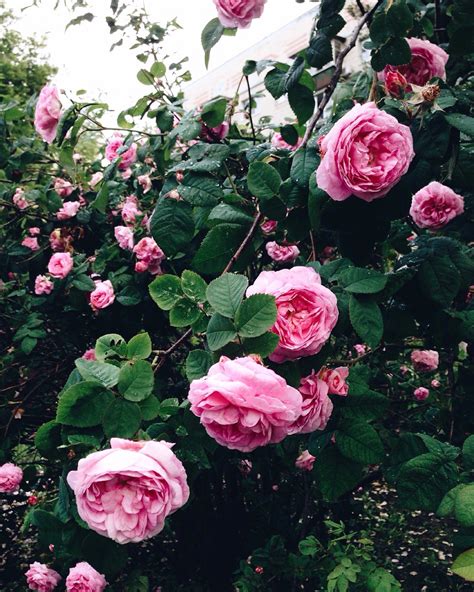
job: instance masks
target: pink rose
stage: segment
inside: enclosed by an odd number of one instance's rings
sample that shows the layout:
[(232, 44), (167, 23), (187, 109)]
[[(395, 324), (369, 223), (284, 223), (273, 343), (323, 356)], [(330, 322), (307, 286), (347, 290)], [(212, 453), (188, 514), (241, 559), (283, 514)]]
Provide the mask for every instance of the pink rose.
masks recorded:
[(245, 28), (249, 27), (252, 20), (261, 16), (263, 12), (266, 0), (214, 0), (217, 10), (219, 20), (224, 27), (233, 28)]
[(328, 384), (329, 394), (344, 396), (347, 396), (349, 390), (349, 386), (346, 380), (349, 374), (349, 368), (345, 367), (339, 367), (334, 369), (322, 368), (318, 374), (319, 378)]
[(265, 367), (250, 357), (237, 358), (233, 361), (223, 355), (219, 361), (211, 367), (205, 377), (192, 381), (188, 396), (191, 406), (191, 411), (199, 418), (207, 433), (221, 445), (244, 452), (249, 452), (260, 446), (279, 442), (285, 438), (296, 420), (301, 414), (302, 396), (296, 389), (288, 385), (284, 379), (271, 370)]
[(29, 566), (29, 570), (25, 574), (27, 580), (28, 588), (35, 591), (42, 592), (52, 592), (56, 587), (61, 579), (61, 576), (54, 570), (39, 562), (34, 562)]
[(274, 241), (266, 243), (265, 247), (267, 253), (271, 259), (277, 262), (292, 262), (299, 256), (300, 252), (296, 245), (280, 245)]
[(66, 229), (59, 229), (59, 228), (52, 231), (49, 237), (50, 246), (53, 251), (64, 251), (68, 249), (72, 241), (71, 235), (67, 233)]
[(152, 187), (152, 183), (151, 179), (149, 175), (141, 175), (137, 177), (137, 179), (138, 183), (142, 189), (142, 190), (144, 194), (148, 193), (151, 189)]
[(33, 251), (39, 250), (40, 246), (39, 248), (38, 239), (35, 237), (26, 237), (22, 240), (21, 245), (26, 247), (32, 250)]
[(125, 201), (122, 206), (122, 213), (121, 211), (123, 221), (129, 224), (133, 224), (135, 221), (137, 216), (142, 215), (142, 212), (139, 210), (137, 197), (134, 195), (130, 195), (125, 198)]
[(354, 347), (358, 356), (361, 356), (367, 353), (368, 348), (367, 347), (365, 344), (355, 344)]
[(19, 209), (21, 210), (25, 209), (30, 205), (28, 201), (25, 197), (25, 193), (23, 189), (19, 187), (19, 188), (16, 189), (12, 199), (13, 204)]
[(149, 271), (152, 275), (161, 274), (161, 269), (160, 264), (165, 259), (165, 255), (161, 248), (156, 243), (153, 238), (145, 237), (138, 242), (133, 249), (133, 251), (138, 260), (135, 268), (137, 272)]
[(166, 517), (184, 505), (190, 496), (185, 469), (171, 449), (173, 445), (167, 442), (148, 441), (138, 442), (116, 438), (112, 438), (110, 442), (112, 448), (93, 453), (79, 461), (78, 469), (69, 473), (66, 479), (75, 494), (79, 515), (95, 532), (121, 543), (138, 542), (156, 535), (163, 529)]
[(338, 317), (337, 298), (329, 289), (321, 285), (320, 277), (313, 268), (309, 267), (296, 266), (291, 269), (285, 269), (277, 271), (264, 271), (260, 273), (254, 284), (247, 289), (247, 296), (259, 293), (275, 295), (278, 312), (276, 322), (271, 330), (279, 336), (279, 344), (274, 352), (268, 357), (273, 361), (279, 363), (290, 360), (312, 355), (320, 351), (325, 342), (329, 339), (332, 330), (336, 324)]
[(60, 178), (56, 178), (54, 182), (54, 190), (60, 197), (64, 198), (69, 196), (74, 190), (74, 186), (68, 181), (64, 179)]
[(134, 235), (133, 230), (126, 226), (118, 226), (114, 228), (114, 235), (120, 247), (121, 248), (127, 250), (132, 250), (134, 243)]
[(91, 349), (86, 350), (82, 356), (81, 357), (86, 360), (95, 361), (96, 361), (97, 357), (96, 359), (95, 349), (93, 348), (89, 348)]
[(32, 236), (36, 236), (40, 235), (40, 228), (36, 227), (30, 227), (28, 230), (29, 234)]
[(89, 185), (91, 188), (95, 188), (96, 185), (102, 181), (103, 177), (103, 173), (100, 171), (98, 171), (93, 174), (90, 181), (89, 180)]
[(0, 492), (5, 493), (10, 493), (18, 490), (23, 477), (23, 472), (21, 468), (12, 463), (6, 463), (0, 466)]
[(291, 428), (290, 433), (310, 433), (316, 430), (324, 430), (331, 415), (333, 408), (333, 404), (328, 395), (328, 387), (327, 383), (320, 379), (313, 371), (310, 375), (301, 379), (299, 390), (303, 398), (302, 413)]
[(312, 470), (316, 457), (310, 454), (308, 450), (304, 450), (298, 457), (295, 462), (296, 468), (303, 470), (310, 471)]
[(440, 381), (435, 379), (433, 379), (430, 384), (432, 388), (436, 388), (436, 389), (440, 387), (441, 385)]
[(110, 280), (103, 281), (95, 281), (96, 286), (94, 290), (90, 293), (90, 304), (93, 310), (98, 310), (103, 309), (109, 306), (113, 303), (115, 299), (115, 295), (113, 286)]
[(204, 140), (210, 142), (215, 142), (222, 141), (228, 135), (229, 129), (229, 122), (224, 122), (218, 126), (211, 128), (203, 123), (202, 125), (200, 137)]
[(385, 90), (386, 94), (392, 97), (397, 98), (402, 98), (407, 90), (409, 90), (409, 85), (406, 79), (399, 71), (395, 70), (394, 71), (388, 70), (385, 75)]
[(427, 388), (423, 387), (418, 387), (414, 392), (414, 396), (418, 401), (422, 401), (428, 398), (429, 394), (429, 390)]
[(379, 78), (386, 81), (388, 73), (395, 70), (399, 72), (405, 78), (407, 82), (420, 86), (424, 86), (431, 78), (436, 77), (446, 80), (446, 75), (445, 66), (450, 56), (440, 47), (426, 40), (415, 38), (408, 38), (407, 41), (411, 51), (411, 60), (409, 64), (400, 66), (386, 66), (383, 72), (379, 73)]
[(121, 160), (118, 166), (119, 170), (123, 171), (130, 167), (136, 160), (137, 156), (137, 147), (135, 143), (133, 143), (127, 148), (125, 147), (123, 137), (120, 133), (117, 133), (112, 136), (106, 147), (105, 154), (106, 158), (111, 162), (120, 156)]
[(300, 146), (302, 142), (302, 138), (298, 138), (296, 144), (292, 145), (285, 141), (280, 133), (276, 132), (272, 135), (271, 143), (274, 148), (281, 149), (296, 150)]
[(331, 198), (337, 201), (345, 200), (352, 194), (368, 202), (386, 195), (407, 171), (414, 156), (413, 141), (409, 127), (399, 123), (396, 118), (383, 111), (379, 110), (372, 101), (363, 105), (357, 104), (337, 122), (324, 138), (321, 144), (322, 159), (316, 173), (318, 186), (329, 194)]
[(133, 172), (131, 168), (132, 167), (127, 167), (126, 169), (121, 172), (121, 175), (122, 179), (127, 180), (132, 176)]
[(68, 253), (56, 253), (52, 255), (48, 264), (48, 270), (51, 275), (56, 278), (65, 278), (69, 274), (73, 267), (73, 260), (72, 256)]
[(103, 592), (107, 584), (105, 577), (96, 570), (87, 562), (80, 562), (73, 568), (71, 568), (65, 582), (67, 592)]
[(58, 125), (61, 115), (61, 104), (59, 98), (59, 91), (55, 86), (49, 85), (45, 85), (41, 91), (36, 106), (34, 120), (34, 125), (36, 130), (43, 140), (50, 144), (54, 141)]
[(68, 201), (63, 203), (63, 205), (58, 211), (56, 216), (58, 220), (65, 220), (74, 217), (80, 209), (81, 205), (80, 201)]
[(433, 181), (413, 195), (410, 211), (410, 214), (416, 225), (421, 228), (425, 228), (437, 230), (443, 227), (454, 218), (463, 213), (464, 209), (464, 198), (448, 187), (438, 182)]
[(276, 229), (278, 225), (278, 221), (266, 219), (260, 226), (261, 229), (264, 234), (269, 234), (273, 233)]
[(432, 350), (413, 350), (411, 354), (411, 360), (416, 371), (419, 372), (429, 372), (434, 370), (438, 368), (439, 362), (439, 352)]
[(35, 283), (34, 290), (36, 295), (50, 294), (53, 290), (54, 284), (47, 276), (43, 275), (38, 275), (35, 279)]

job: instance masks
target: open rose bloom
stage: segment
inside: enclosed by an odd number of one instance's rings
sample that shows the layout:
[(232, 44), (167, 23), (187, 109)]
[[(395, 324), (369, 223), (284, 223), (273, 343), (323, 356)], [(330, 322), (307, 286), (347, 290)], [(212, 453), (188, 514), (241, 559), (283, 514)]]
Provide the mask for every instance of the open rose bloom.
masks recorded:
[(68, 483), (74, 492), (80, 517), (97, 533), (110, 538), (120, 543), (139, 542), (156, 535), (163, 529), (166, 517), (181, 507), (187, 502), (189, 495), (186, 472), (182, 464), (171, 449), (173, 445), (167, 442), (146, 441), (137, 442), (116, 438), (111, 438), (111, 448), (93, 453), (79, 461), (77, 470), (69, 473), (67, 477)]
[(214, 0), (217, 10), (219, 20), (224, 27), (233, 28), (245, 28), (249, 27), (252, 20), (261, 16), (263, 12), (266, 0)]
[(414, 156), (413, 141), (410, 128), (398, 122), (396, 118), (379, 109), (372, 101), (363, 105), (357, 104), (337, 122), (321, 142), (322, 159), (316, 173), (318, 186), (325, 191), (336, 201), (346, 200), (352, 194), (365, 201), (370, 202), (387, 194), (407, 171)]
[(23, 478), (23, 472), (21, 468), (12, 463), (6, 463), (0, 466), (0, 492), (5, 493), (3, 492), (9, 493), (13, 492), (19, 489), (20, 484)]
[(135, 143), (133, 143), (127, 148), (125, 148), (123, 136), (119, 133), (115, 133), (109, 141), (106, 147), (105, 154), (106, 158), (111, 162), (120, 156), (121, 160), (118, 166), (119, 170), (123, 171), (127, 169), (136, 161), (137, 155), (137, 147)]
[(28, 570), (25, 575), (26, 577), (28, 588), (38, 592), (52, 592), (61, 580), (61, 576), (54, 570), (41, 563), (35, 561), (30, 565)]
[(433, 181), (413, 195), (410, 211), (410, 215), (417, 226), (425, 229), (437, 230), (443, 227), (456, 217), (463, 213), (464, 209), (464, 197), (456, 193), (450, 188), (438, 182)]
[(273, 295), (276, 299), (277, 311), (277, 319), (271, 330), (279, 336), (279, 343), (275, 351), (269, 356), (270, 360), (279, 363), (318, 353), (328, 339), (338, 319), (337, 297), (327, 288), (322, 285), (320, 277), (315, 270), (309, 267), (296, 266), (290, 269), (285, 269), (277, 271), (263, 271), (247, 290), (247, 296), (262, 293)]
[(113, 286), (110, 280), (103, 281), (97, 281), (95, 289), (91, 292), (90, 297), (90, 304), (93, 310), (98, 310), (103, 309), (111, 305), (115, 300), (115, 295)]
[(329, 394), (333, 394), (343, 396), (347, 396), (350, 387), (346, 381), (349, 375), (349, 368), (345, 367), (340, 367), (333, 369), (323, 367), (318, 374), (319, 378), (325, 382), (328, 386)]
[(411, 360), (416, 371), (419, 372), (429, 372), (433, 371), (437, 369), (439, 364), (439, 353), (434, 350), (414, 350), (411, 354)]
[(300, 253), (299, 248), (295, 245), (280, 245), (274, 241), (270, 241), (265, 246), (267, 253), (272, 260), (283, 263), (286, 262), (292, 262), (296, 260)]
[(56, 253), (52, 255), (48, 264), (48, 270), (52, 277), (63, 279), (69, 274), (73, 267), (73, 260), (72, 256), (68, 253)]
[(296, 389), (288, 385), (284, 379), (272, 370), (264, 367), (251, 357), (239, 358), (232, 360), (222, 355), (219, 362), (212, 366), (205, 377), (191, 382), (188, 398), (191, 404), (191, 410), (199, 419), (209, 435), (226, 448), (249, 452), (260, 446), (280, 442), (290, 433), (295, 433), (294, 423), (300, 417), (302, 409), (302, 396)]
[(290, 433), (310, 433), (316, 430), (324, 430), (331, 415), (333, 408), (333, 404), (328, 395), (328, 387), (327, 383), (320, 379), (314, 372), (312, 374), (301, 379), (299, 390), (303, 398), (302, 413), (293, 426)]
[(108, 584), (103, 574), (100, 573), (96, 570), (87, 562), (79, 562), (75, 567), (71, 568), (65, 582), (67, 592), (102, 592)]
[(41, 91), (36, 106), (34, 120), (34, 125), (37, 132), (47, 143), (51, 144), (55, 138), (58, 125), (61, 115), (61, 103), (59, 99), (59, 91), (55, 86), (47, 85)]

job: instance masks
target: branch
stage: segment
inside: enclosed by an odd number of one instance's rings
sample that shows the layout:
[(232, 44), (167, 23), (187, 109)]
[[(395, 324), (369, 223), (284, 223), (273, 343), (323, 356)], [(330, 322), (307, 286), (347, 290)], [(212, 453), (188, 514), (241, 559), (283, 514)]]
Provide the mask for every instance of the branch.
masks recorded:
[(223, 274), (229, 271), (234, 263), (235, 263), (242, 253), (243, 251), (250, 241), (261, 219), (261, 215), (258, 211), (254, 218), (254, 220), (247, 234), (241, 244), (228, 263), (222, 273)]
[(252, 98), (250, 85), (248, 76), (245, 76), (247, 87), (248, 92), (249, 108), (249, 118), (251, 126), (254, 146), (256, 143), (256, 134), (253, 120), (252, 111)]
[(345, 48), (338, 54), (335, 64), (335, 71), (325, 91), (322, 99), (318, 106), (317, 110), (309, 121), (302, 143), (302, 147), (306, 146), (315, 128), (317, 123), (321, 117), (334, 92), (342, 72), (343, 63), (346, 56), (356, 45), (359, 34), (366, 23), (370, 21), (373, 15), (383, 1), (384, 0), (378, 0), (374, 7), (361, 18), (353, 34)]

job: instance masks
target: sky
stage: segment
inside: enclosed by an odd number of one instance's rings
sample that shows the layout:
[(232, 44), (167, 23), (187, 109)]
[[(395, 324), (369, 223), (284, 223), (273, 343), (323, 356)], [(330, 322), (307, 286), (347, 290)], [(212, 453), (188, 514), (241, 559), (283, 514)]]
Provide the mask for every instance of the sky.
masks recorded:
[[(64, 29), (72, 17), (62, 4), (54, 11), (56, 0), (43, 0), (39, 7), (32, 7), (22, 11), (25, 6), (30, 6), (33, 0), (6, 0), (6, 4), (19, 18), (15, 26), (22, 34), (44, 36), (49, 62), (59, 68), (53, 83), (73, 97), (78, 90), (84, 89), (88, 91), (84, 97), (107, 102), (116, 115), (132, 104), (148, 90), (136, 80), (136, 72), (143, 66), (136, 58), (137, 51), (130, 50), (127, 45), (109, 51), (113, 40), (103, 17), (108, 13), (109, 0), (94, 0), (91, 4), (97, 19)], [(188, 66), (195, 81), (206, 73), (200, 39), (201, 32), (207, 22), (217, 15), (213, 0), (128, 0), (138, 6), (145, 6), (149, 15), (162, 25), (175, 16), (183, 29), (169, 36), (167, 50), (177, 58), (189, 57)], [(294, 0), (268, 0), (261, 19), (254, 20), (250, 29), (240, 29), (235, 37), (224, 37), (212, 51), (209, 69), (216, 67), (315, 6), (310, 2), (298, 3)], [(79, 11), (72, 16), (76, 16), (85, 11)]]

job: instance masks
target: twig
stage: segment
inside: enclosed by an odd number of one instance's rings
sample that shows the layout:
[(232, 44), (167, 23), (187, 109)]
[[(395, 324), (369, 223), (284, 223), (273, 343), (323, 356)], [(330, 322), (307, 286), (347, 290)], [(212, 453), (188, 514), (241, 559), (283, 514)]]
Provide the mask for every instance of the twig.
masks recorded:
[(255, 216), (252, 225), (249, 230), (247, 234), (241, 244), (228, 263), (222, 272), (223, 274), (229, 271), (234, 263), (235, 263), (240, 256), (243, 251), (250, 241), (261, 219), (262, 215), (258, 212)]
[(361, 18), (353, 34), (345, 48), (339, 54), (336, 60), (334, 73), (328, 85), (325, 90), (323, 97), (316, 110), (309, 122), (302, 142), (302, 147), (306, 146), (315, 128), (317, 123), (321, 117), (334, 92), (342, 72), (343, 63), (346, 56), (355, 46), (359, 35), (364, 25), (368, 22), (383, 0), (378, 0), (374, 7)]
[(366, 11), (363, 5), (362, 4), (361, 0), (356, 0), (357, 5), (362, 15), (365, 15), (366, 13)]
[(254, 145), (255, 145), (257, 141), (256, 136), (252, 113), (252, 98), (250, 85), (248, 76), (245, 76), (247, 87), (248, 93), (249, 107), (249, 111), (248, 109), (250, 123), (251, 125), (253, 141)]

